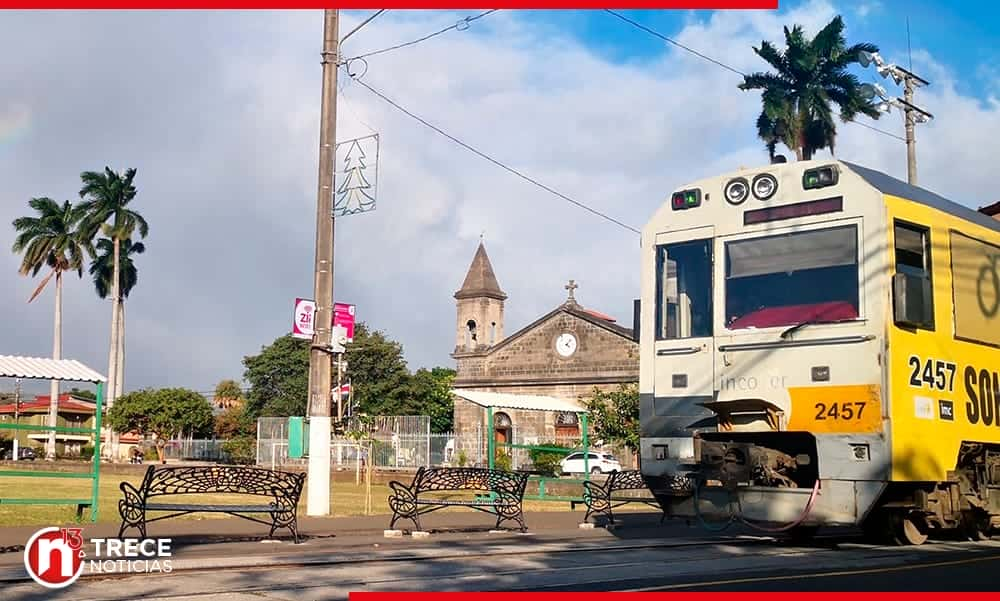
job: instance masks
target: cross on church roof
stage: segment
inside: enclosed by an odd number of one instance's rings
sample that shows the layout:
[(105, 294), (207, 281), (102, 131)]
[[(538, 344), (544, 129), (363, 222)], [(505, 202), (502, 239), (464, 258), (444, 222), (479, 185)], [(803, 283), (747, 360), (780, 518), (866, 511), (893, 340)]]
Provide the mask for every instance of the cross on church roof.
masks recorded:
[(576, 281), (571, 279), (568, 284), (564, 288), (569, 291), (568, 298), (569, 301), (575, 301), (574, 294), (575, 289), (579, 287), (575, 282)]

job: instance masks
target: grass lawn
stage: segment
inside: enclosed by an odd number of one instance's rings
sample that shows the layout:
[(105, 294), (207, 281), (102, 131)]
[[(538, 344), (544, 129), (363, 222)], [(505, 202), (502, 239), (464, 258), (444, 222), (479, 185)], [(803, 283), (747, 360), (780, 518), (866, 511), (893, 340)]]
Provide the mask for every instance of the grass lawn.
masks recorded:
[[(0, 498), (71, 498), (90, 499), (91, 480), (78, 479), (14, 477), (0, 477)], [(42, 505), (0, 505), (0, 526), (41, 525), (62, 525), (75, 523), (76, 506)], [(118, 484), (124, 480), (138, 487), (143, 475), (101, 474), (99, 495), (99, 522), (119, 523), (118, 501), (123, 497)], [(365, 484), (358, 486), (352, 480), (331, 482), (331, 510), (334, 517), (364, 515), (365, 499)], [(386, 485), (372, 483), (372, 515), (391, 515), (387, 503), (390, 490)], [(227, 504), (241, 499), (258, 505), (263, 498), (235, 495), (183, 495), (190, 502), (204, 503), (214, 501)], [(524, 511), (566, 511), (571, 508), (568, 501), (546, 501), (526, 499), (523, 506)], [(224, 514), (199, 513), (181, 517), (176, 519), (222, 519), (230, 517)], [(549, 494), (571, 494), (580, 485), (565, 483), (560, 490), (547, 489)], [(304, 489), (300, 501), (300, 516), (304, 516), (307, 496)], [(402, 473), (397, 479), (407, 482), (413, 477)], [(537, 487), (529, 486), (528, 495), (536, 493)], [(455, 508), (448, 511), (473, 511), (465, 508)], [(178, 497), (164, 497), (164, 502), (170, 502)], [(84, 519), (89, 521), (89, 510), (85, 510)], [(150, 517), (159, 514), (150, 511)]]

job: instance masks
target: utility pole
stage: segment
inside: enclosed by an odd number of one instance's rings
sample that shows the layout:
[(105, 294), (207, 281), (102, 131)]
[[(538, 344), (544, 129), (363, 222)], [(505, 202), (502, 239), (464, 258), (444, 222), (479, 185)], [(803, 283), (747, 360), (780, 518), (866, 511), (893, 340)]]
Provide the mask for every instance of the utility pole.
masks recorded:
[(882, 101), (876, 106), (880, 111), (888, 113), (893, 106), (903, 111), (905, 120), (905, 141), (907, 148), (907, 163), (908, 183), (917, 186), (917, 178), (915, 128), (915, 123), (925, 123), (934, 118), (932, 114), (913, 104), (915, 87), (930, 85), (927, 81), (908, 70), (893, 64), (887, 64), (878, 53), (862, 51), (859, 56), (859, 61), (863, 68), (875, 63), (877, 72), (884, 78), (891, 77), (896, 84), (904, 84), (904, 98), (889, 98), (885, 90), (880, 85), (864, 84), (860, 87), (863, 98), (871, 100), (877, 95)]
[(906, 77), (904, 80), (904, 100), (906, 105), (904, 109), (905, 123), (905, 134), (907, 150), (908, 183), (915, 186), (917, 185), (917, 176), (915, 139), (914, 135), (915, 123), (915, 118), (913, 104), (914, 87), (912, 78)]
[(316, 306), (314, 321), (314, 336), (310, 351), (309, 392), (308, 404), (310, 420), (308, 474), (307, 516), (330, 516), (331, 374), (331, 360), (334, 265), (334, 217), (332, 212), (336, 121), (336, 87), (339, 56), (339, 9), (325, 9), (324, 14), (324, 32), (322, 58), (323, 83), (322, 88), (317, 203), (314, 291)]

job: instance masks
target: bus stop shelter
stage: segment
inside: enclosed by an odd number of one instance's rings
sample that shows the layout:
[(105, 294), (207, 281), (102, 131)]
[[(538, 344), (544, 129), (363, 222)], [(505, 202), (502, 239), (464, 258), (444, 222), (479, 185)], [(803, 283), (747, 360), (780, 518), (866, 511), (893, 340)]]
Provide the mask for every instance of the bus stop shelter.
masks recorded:
[[(0, 494), (0, 505), (63, 505), (76, 506), (78, 520), (82, 515), (83, 508), (90, 507), (90, 522), (97, 522), (98, 507), (100, 452), (100, 435), (102, 424), (103, 388), (106, 378), (97, 372), (74, 360), (25, 357), (0, 355), (0, 378), (12, 378), (89, 383), (96, 384), (95, 418), (93, 428), (29, 425), (0, 423), (0, 431), (13, 431), (16, 437), (18, 431), (51, 432), (90, 435), (94, 435), (94, 451), (90, 470), (86, 472), (65, 472), (50, 470), (34, 470), (0, 469), (0, 478), (71, 478), (91, 480), (91, 498), (35, 498), (7, 497)], [(4, 491), (10, 490), (7, 486), (0, 488)]]

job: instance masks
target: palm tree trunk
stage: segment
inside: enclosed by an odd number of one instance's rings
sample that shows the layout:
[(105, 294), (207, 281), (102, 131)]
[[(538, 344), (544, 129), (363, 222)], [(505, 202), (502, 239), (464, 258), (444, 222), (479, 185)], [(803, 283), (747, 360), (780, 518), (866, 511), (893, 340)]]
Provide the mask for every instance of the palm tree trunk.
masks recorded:
[[(116, 399), (120, 398), (124, 393), (124, 371), (125, 349), (125, 309), (123, 300), (119, 300), (118, 304), (117, 361), (117, 367), (115, 384), (116, 390), (114, 397)], [(112, 457), (118, 458), (119, 454), (119, 433), (112, 431)]]
[[(55, 272), (55, 303), (54, 326), (53, 359), (61, 359), (61, 332), (62, 310), (62, 275), (58, 268)], [(59, 380), (52, 380), (50, 388), (50, 404), (47, 425), (51, 427), (57, 426), (59, 393)], [(46, 449), (46, 460), (54, 461), (56, 457), (56, 431), (49, 431)]]
[[(119, 338), (118, 331), (119, 311), (120, 307), (118, 302), (119, 292), (119, 270), (120, 242), (118, 238), (113, 237), (113, 246), (112, 303), (111, 336), (110, 342), (108, 376), (108, 391), (106, 403), (106, 408), (110, 409), (115, 402), (118, 389), (117, 380), (119, 356)], [(116, 459), (112, 442), (113, 431), (108, 427), (104, 438), (107, 456), (113, 463)]]

